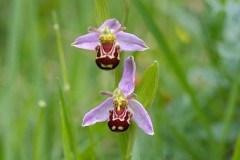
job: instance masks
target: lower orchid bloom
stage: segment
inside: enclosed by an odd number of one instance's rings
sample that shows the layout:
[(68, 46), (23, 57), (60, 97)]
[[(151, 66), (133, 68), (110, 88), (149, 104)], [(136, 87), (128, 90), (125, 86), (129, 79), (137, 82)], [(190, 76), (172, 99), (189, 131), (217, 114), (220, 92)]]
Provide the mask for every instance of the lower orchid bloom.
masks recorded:
[(72, 44), (72, 46), (79, 48), (90, 50), (96, 50), (97, 54), (96, 58), (95, 60), (98, 67), (102, 69), (109, 70), (113, 69), (119, 65), (120, 59), (119, 55), (121, 51), (143, 51), (147, 49), (149, 49), (148, 48), (143, 40), (134, 35), (129, 33), (123, 32), (126, 28), (121, 26), (121, 24), (115, 19), (108, 19), (98, 28), (89, 27), (88, 32), (89, 30), (89, 33), (85, 35), (78, 37)]
[(127, 130), (132, 120), (147, 134), (152, 135), (154, 134), (152, 123), (150, 117), (145, 109), (141, 103), (134, 99), (137, 96), (133, 93), (135, 86), (134, 82), (135, 80), (135, 76), (136, 66), (133, 57), (130, 57), (125, 60), (123, 72), (123, 75), (117, 88), (112, 92), (106, 91), (102, 91), (100, 94), (110, 96), (110, 98), (108, 98), (98, 106), (84, 115), (82, 126), (89, 126), (95, 124), (96, 122), (100, 122), (107, 121), (110, 130), (114, 132), (122, 132)]

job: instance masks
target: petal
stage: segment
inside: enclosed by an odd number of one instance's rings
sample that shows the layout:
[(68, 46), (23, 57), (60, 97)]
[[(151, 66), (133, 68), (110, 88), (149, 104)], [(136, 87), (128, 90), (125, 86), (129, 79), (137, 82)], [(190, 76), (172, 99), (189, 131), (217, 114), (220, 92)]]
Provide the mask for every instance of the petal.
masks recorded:
[(106, 26), (109, 27), (110, 30), (115, 30), (121, 27), (121, 24), (115, 19), (109, 19), (105, 21), (99, 28), (99, 30), (103, 30)]
[(87, 113), (85, 115), (83, 119), (82, 127), (83, 126), (87, 126), (95, 124), (96, 122), (100, 122), (105, 121), (108, 119), (109, 114), (109, 110), (112, 109), (113, 105), (113, 101), (112, 98), (109, 98), (107, 99), (98, 106)]
[(132, 34), (121, 31), (121, 32), (116, 33), (116, 39), (120, 46), (123, 51), (143, 51), (149, 48), (146, 46), (145, 42), (136, 36)]
[(123, 74), (118, 86), (119, 88), (124, 94), (126, 96), (132, 93), (133, 93), (135, 85), (134, 80), (135, 82), (135, 76), (136, 66), (134, 61), (134, 57), (131, 56), (127, 58), (124, 63)]
[(154, 133), (152, 123), (150, 117), (145, 109), (140, 102), (137, 101), (133, 99), (129, 100), (129, 106), (130, 108), (133, 112), (133, 120), (135, 121), (139, 128), (141, 128), (146, 134), (153, 135)]
[(95, 33), (89, 33), (85, 35), (78, 37), (72, 44), (72, 46), (76, 46), (75, 47), (84, 49), (89, 50), (95, 50), (95, 48), (99, 43), (99, 33), (93, 32)]

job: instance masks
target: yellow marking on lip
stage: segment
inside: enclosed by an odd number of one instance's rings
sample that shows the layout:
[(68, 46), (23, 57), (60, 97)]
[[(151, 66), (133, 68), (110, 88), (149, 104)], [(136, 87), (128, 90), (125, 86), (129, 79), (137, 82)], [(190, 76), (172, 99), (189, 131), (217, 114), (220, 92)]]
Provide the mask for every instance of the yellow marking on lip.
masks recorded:
[(123, 128), (124, 127), (120, 126), (119, 125), (118, 130), (123, 130)]
[(116, 126), (112, 126), (112, 128), (110, 129), (115, 130), (116, 128)]
[(105, 65), (101, 63), (101, 67), (106, 68), (112, 68), (114, 66), (111, 64)]

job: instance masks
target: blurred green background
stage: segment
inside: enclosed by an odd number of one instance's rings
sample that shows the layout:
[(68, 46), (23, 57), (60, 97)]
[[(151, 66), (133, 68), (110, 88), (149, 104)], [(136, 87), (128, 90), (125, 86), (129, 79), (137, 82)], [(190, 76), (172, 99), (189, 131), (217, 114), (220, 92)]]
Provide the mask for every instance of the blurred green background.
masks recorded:
[[(238, 0), (145, 0), (106, 0), (110, 16), (123, 22), (127, 11), (129, 11), (126, 22), (127, 31), (136, 35), (143, 39), (150, 49), (140, 53), (124, 53), (126, 57), (134, 54), (137, 65), (137, 80), (141, 80), (144, 70), (156, 60), (159, 62), (159, 85), (155, 100), (149, 111), (155, 130), (155, 136), (148, 136), (138, 128), (134, 147), (132, 160), (201, 160), (240, 159), (240, 90), (239, 86), (240, 80), (240, 4)], [(58, 79), (63, 85), (55, 32), (53, 28), (54, 23), (52, 13), (56, 12), (58, 18), (70, 89), (64, 93), (65, 99), (65, 106), (72, 129), (68, 137), (75, 146), (73, 159), (117, 160), (122, 158), (118, 135), (109, 130), (106, 123), (100, 123), (90, 127), (81, 127), (82, 119), (85, 113), (102, 102), (106, 98), (98, 94), (102, 90), (114, 91), (114, 71), (103, 71), (98, 69), (94, 61), (96, 53), (71, 47), (71, 43), (80, 35), (86, 34), (89, 26), (97, 27), (100, 23), (98, 18), (99, 14), (96, 10), (98, 2), (93, 0), (43, 0), (39, 1), (29, 0), (0, 0), (0, 7), (0, 108), (0, 159), (4, 160), (51, 159), (65, 159), (64, 150), (66, 146), (62, 137), (61, 112), (59, 102), (61, 98), (58, 89)]]

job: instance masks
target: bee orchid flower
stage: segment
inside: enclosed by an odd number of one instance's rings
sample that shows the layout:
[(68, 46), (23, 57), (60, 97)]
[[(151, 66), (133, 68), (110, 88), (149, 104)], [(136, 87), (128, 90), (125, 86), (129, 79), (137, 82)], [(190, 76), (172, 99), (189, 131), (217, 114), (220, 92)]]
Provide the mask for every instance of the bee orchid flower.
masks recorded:
[(133, 93), (135, 86), (135, 76), (136, 66), (133, 57), (130, 57), (125, 60), (124, 65), (123, 73), (122, 77), (118, 86), (113, 92), (105, 91), (99, 92), (103, 95), (110, 96), (98, 106), (84, 115), (82, 126), (89, 126), (99, 122), (107, 121), (109, 129), (114, 132), (122, 132), (127, 130), (132, 120), (148, 135), (153, 135), (154, 133), (152, 123), (150, 117), (145, 109), (141, 103), (134, 99), (137, 96)]
[(72, 44), (72, 46), (88, 50), (96, 50), (97, 55), (95, 60), (98, 67), (105, 70), (111, 70), (117, 67), (120, 61), (120, 59), (119, 55), (121, 51), (143, 51), (147, 49), (149, 49), (148, 48), (143, 40), (132, 34), (124, 32), (126, 28), (121, 26), (121, 24), (115, 19), (108, 19), (98, 28), (89, 27), (88, 32), (89, 30), (89, 33), (85, 35), (78, 37)]

